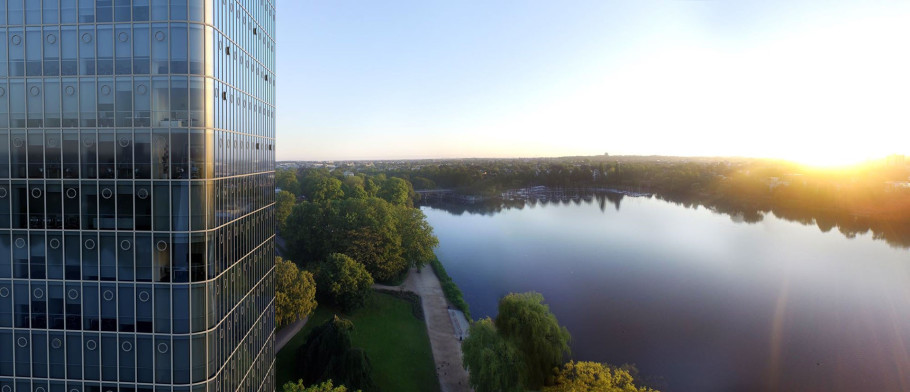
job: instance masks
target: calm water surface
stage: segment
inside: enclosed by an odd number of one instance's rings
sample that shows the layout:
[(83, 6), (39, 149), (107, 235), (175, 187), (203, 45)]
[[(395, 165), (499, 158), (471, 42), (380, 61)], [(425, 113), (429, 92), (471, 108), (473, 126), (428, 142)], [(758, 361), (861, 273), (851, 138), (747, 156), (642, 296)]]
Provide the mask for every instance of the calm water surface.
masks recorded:
[(662, 379), (662, 387), (669, 391), (730, 391), (771, 390), (814, 391), (910, 391), (910, 250), (894, 248), (867, 235), (849, 239), (834, 230), (825, 234), (817, 228), (768, 216), (761, 223), (749, 224), (703, 209), (690, 209), (655, 199), (626, 197), (618, 209), (609, 203), (604, 210), (596, 201), (528, 206), (491, 215), (454, 214), (427, 207), (422, 207), (441, 242), (437, 254), (463, 292), (475, 318), (496, 315), (497, 300), (509, 292), (540, 291), (559, 320), (571, 332), (574, 359), (636, 364), (643, 374)]

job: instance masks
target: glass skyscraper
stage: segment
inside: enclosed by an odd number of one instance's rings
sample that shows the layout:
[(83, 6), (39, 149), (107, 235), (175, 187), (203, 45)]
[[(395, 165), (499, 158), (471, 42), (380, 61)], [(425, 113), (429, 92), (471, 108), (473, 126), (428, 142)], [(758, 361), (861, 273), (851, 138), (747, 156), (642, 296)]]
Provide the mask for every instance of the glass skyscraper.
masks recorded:
[(275, 0), (0, 0), (0, 392), (205, 392), (274, 390), (274, 258)]

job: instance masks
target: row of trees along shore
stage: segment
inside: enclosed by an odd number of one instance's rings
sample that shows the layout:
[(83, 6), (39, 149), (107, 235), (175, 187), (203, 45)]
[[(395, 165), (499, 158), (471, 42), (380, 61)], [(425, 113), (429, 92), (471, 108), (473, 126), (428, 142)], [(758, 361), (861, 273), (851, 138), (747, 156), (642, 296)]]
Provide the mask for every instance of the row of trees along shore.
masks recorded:
[(359, 175), (399, 177), (412, 183), (416, 190), (445, 189), (468, 195), (484, 196), (489, 199), (474, 208), (486, 208), (487, 212), (505, 208), (521, 208), (524, 204), (500, 199), (501, 194), (509, 190), (540, 186), (555, 188), (601, 188), (650, 193), (661, 199), (688, 207), (702, 206), (749, 223), (759, 222), (768, 214), (807, 225), (815, 225), (824, 232), (836, 229), (849, 238), (868, 232), (896, 247), (910, 248), (910, 158), (894, 156), (849, 167), (831, 168), (815, 168), (784, 161), (766, 159), (590, 156), (555, 158), (438, 160), (382, 162), (352, 162), (335, 170), (336, 176), (351, 170)]

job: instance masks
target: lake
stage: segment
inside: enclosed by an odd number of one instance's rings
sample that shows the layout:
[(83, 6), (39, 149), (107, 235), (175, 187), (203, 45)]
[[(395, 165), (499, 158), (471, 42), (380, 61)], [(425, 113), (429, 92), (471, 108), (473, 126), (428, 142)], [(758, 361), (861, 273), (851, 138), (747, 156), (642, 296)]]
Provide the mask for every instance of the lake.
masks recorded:
[(910, 252), (863, 234), (849, 239), (835, 229), (824, 233), (815, 226), (782, 220), (768, 213), (759, 223), (744, 223), (740, 217), (715, 213), (705, 208), (689, 208), (649, 197), (610, 197), (608, 201), (601, 197), (535, 204), (483, 214), (422, 207), (440, 242), (437, 255), (464, 294), (474, 318), (495, 317), (498, 300), (509, 292), (537, 291), (543, 294), (551, 310), (572, 335), (572, 358), (617, 364), (634, 363), (643, 375), (665, 391), (742, 391), (761, 390), (826, 391), (887, 391), (910, 390)]

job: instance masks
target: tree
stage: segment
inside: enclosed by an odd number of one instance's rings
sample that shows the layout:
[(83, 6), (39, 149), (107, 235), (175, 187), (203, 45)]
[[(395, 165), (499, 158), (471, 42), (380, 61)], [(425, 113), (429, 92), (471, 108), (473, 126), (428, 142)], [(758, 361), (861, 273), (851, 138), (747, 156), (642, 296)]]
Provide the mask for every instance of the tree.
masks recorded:
[(319, 203), (330, 200), (340, 199), (344, 197), (344, 193), (342, 189), (342, 182), (336, 178), (317, 175), (315, 176), (309, 176), (308, 175), (304, 192), (307, 198), (313, 202)]
[(393, 204), (411, 206), (411, 194), (414, 192), (410, 183), (400, 178), (394, 177), (388, 179), (383, 182), (379, 191), (379, 197)]
[(303, 383), (311, 384), (326, 380), (333, 379), (341, 384), (367, 391), (376, 390), (371, 375), (372, 368), (369, 360), (363, 350), (351, 347), (351, 332), (354, 327), (350, 321), (336, 316), (311, 331), (303, 345), (297, 351), (297, 369)]
[(316, 307), (315, 294), (315, 284), (312, 274), (307, 271), (302, 271), (291, 261), (276, 257), (276, 266), (275, 270), (276, 276), (276, 323), (280, 326), (286, 325), (306, 316)]
[(399, 276), (407, 270), (408, 264), (403, 255), (401, 236), (397, 229), (393, 206), (381, 199), (372, 198), (368, 199), (347, 199), (334, 204), (337, 208), (327, 224), (327, 228), (332, 230), (331, 246), (332, 251), (345, 254), (363, 264), (374, 278), (379, 281), (389, 281)]
[(463, 360), (463, 365), (469, 372), (469, 382), (476, 392), (517, 392), (523, 390), (524, 368), (520, 354), (514, 345), (504, 339), (498, 334), (493, 321), (487, 317), (472, 324), (469, 330), (469, 334), (462, 344)]
[(583, 391), (600, 392), (657, 392), (652, 389), (645, 387), (638, 387), (633, 384), (634, 379), (630, 372), (624, 369), (612, 367), (595, 362), (578, 362), (570, 361), (557, 370), (554, 386), (543, 387), (542, 392), (579, 392)]
[(342, 190), (346, 198), (354, 198), (363, 199), (369, 197), (364, 187), (364, 178), (361, 174), (356, 176), (348, 176), (344, 177), (342, 184)]
[(342, 385), (335, 387), (332, 380), (327, 381), (307, 387), (304, 384), (302, 378), (295, 383), (287, 382), (282, 388), (282, 392), (348, 392), (348, 389)]
[(526, 368), (527, 382), (525, 386), (531, 389), (539, 389), (552, 373), (553, 369), (562, 363), (564, 355), (569, 354), (570, 350), (568, 344), (570, 336), (567, 330), (560, 326), (555, 316), (549, 311), (549, 307), (543, 303), (543, 297), (539, 292), (518, 293), (511, 293), (500, 300), (498, 307), (498, 315), (495, 322), (498, 331), (506, 340), (513, 342), (522, 355), (523, 361)]
[[(373, 178), (366, 178), (364, 182), (364, 189), (367, 193), (367, 197), (377, 197), (380, 189), (380, 182)], [(381, 175), (383, 179), (385, 175)]]
[(281, 227), (282, 237), (286, 240), (285, 249), (291, 257), (306, 264), (324, 259), (327, 255), (332, 252), (331, 243), (335, 229), (328, 226), (330, 218), (337, 214), (337, 204), (331, 203), (321, 204), (305, 201), (295, 205), (290, 214)]
[(280, 225), (284, 222), (291, 213), (292, 210), (295, 203), (296, 198), (294, 194), (288, 191), (282, 190), (277, 193), (276, 198), (276, 218)]
[(320, 267), (317, 276), (319, 292), (346, 312), (363, 306), (372, 291), (373, 278), (362, 264), (343, 254), (332, 253)]
[(410, 265), (423, 265), (433, 256), (432, 250), (438, 242), (424, 216), (420, 211), (410, 207), (396, 206), (378, 198), (333, 200), (323, 203), (302, 202), (295, 206), (282, 228), (282, 236), (287, 242), (286, 249), (292, 257), (308, 264), (326, 260), (331, 253), (342, 253), (363, 264), (376, 281), (390, 281), (404, 274)]
[(412, 184), (415, 189), (435, 189), (436, 185), (433, 181), (427, 178), (418, 176), (411, 179)]
[(401, 238), (402, 255), (411, 267), (421, 267), (430, 261), (435, 255), (433, 250), (438, 244), (438, 239), (433, 234), (433, 229), (426, 220), (426, 216), (421, 210), (414, 208), (402, 206), (396, 206), (395, 211), (398, 232)]
[(296, 175), (295, 170), (279, 169), (275, 171), (276, 186), (282, 190), (290, 192), (296, 195), (300, 193), (300, 186)]

